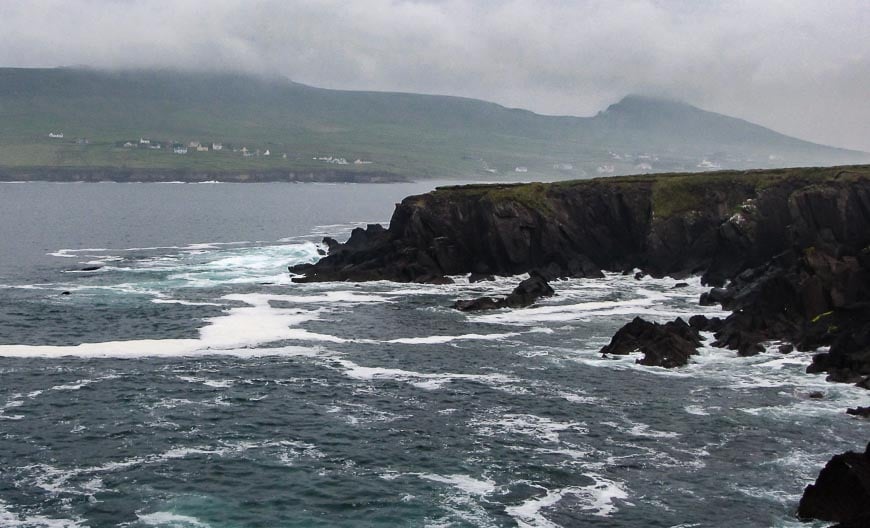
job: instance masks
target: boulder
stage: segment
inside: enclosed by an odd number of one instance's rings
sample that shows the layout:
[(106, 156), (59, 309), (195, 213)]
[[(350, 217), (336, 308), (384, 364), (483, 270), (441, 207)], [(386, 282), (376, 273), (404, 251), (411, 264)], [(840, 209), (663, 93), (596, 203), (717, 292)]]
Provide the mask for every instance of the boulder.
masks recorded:
[(520, 308), (530, 306), (540, 298), (554, 295), (554, 290), (538, 272), (531, 272), (529, 278), (524, 280), (507, 296), (503, 298), (495, 298), (487, 296), (469, 300), (457, 300), (452, 307), (461, 311), (475, 311), (505, 308)]
[(718, 317), (709, 318), (703, 315), (694, 315), (690, 317), (688, 322), (691, 327), (700, 332), (701, 331), (717, 332), (722, 327), (722, 319)]
[(870, 406), (866, 407), (847, 408), (846, 412), (848, 414), (854, 416), (865, 418), (870, 418)]
[(610, 343), (601, 349), (600, 353), (605, 357), (609, 355), (625, 355), (635, 351), (640, 351), (645, 355), (637, 362), (649, 366), (658, 366), (670, 368), (686, 365), (691, 355), (697, 354), (697, 349), (701, 344), (701, 337), (697, 330), (693, 328), (680, 318), (664, 324), (649, 322), (637, 316), (636, 318), (622, 327), (613, 337)]
[(865, 521), (870, 519), (870, 443), (864, 453), (849, 452), (834, 456), (821, 471), (816, 481), (805, 489), (798, 508), (798, 516), (803, 520), (815, 519), (842, 523), (845, 526), (868, 526)]

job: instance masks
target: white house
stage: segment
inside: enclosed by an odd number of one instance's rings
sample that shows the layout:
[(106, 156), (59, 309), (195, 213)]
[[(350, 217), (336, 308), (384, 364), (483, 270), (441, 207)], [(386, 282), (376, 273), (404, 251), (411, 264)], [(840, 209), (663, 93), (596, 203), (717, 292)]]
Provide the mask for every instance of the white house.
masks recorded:
[(517, 173), (526, 173), (528, 172), (528, 168), (524, 166), (518, 166), (513, 170)]
[(49, 135), (49, 138), (61, 139), (64, 138), (64, 133), (62, 132), (57, 133), (53, 132), (49, 132), (48, 137)]
[(201, 143), (197, 141), (191, 141), (188, 145), (189, 148), (197, 148), (201, 146)]
[(150, 145), (151, 141), (149, 139), (141, 138), (140, 136), (139, 144), (142, 145)]
[(221, 143), (212, 143), (212, 150), (215, 151), (221, 151), (222, 149), (223, 148)]
[(721, 165), (713, 161), (707, 159), (703, 159), (700, 163), (696, 164), (698, 168), (707, 169), (721, 169)]
[(197, 147), (196, 146), (196, 151), (199, 152), (208, 152), (209, 150), (208, 146), (201, 145)]
[(263, 156), (270, 156), (271, 154), (269, 149), (266, 149), (264, 153), (263, 152)]
[(127, 142), (123, 144), (124, 148), (132, 148), (136, 146), (132, 143), (133, 142), (128, 141)]
[(183, 155), (188, 153), (188, 148), (183, 146), (178, 146), (173, 149), (173, 153)]

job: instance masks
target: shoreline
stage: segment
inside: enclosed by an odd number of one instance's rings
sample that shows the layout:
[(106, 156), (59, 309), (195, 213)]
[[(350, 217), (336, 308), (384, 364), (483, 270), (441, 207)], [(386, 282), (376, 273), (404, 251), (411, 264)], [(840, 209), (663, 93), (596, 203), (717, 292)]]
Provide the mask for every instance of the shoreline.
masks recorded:
[(154, 169), (103, 167), (38, 167), (18, 168), (0, 167), (0, 183), (54, 182), (59, 183), (98, 183), (103, 182), (126, 183), (271, 183), (275, 182), (298, 183), (310, 182), (331, 183), (410, 183), (415, 180), (406, 176), (384, 171), (320, 170), (304, 170), (270, 169), (243, 171), (200, 170), (190, 169)]

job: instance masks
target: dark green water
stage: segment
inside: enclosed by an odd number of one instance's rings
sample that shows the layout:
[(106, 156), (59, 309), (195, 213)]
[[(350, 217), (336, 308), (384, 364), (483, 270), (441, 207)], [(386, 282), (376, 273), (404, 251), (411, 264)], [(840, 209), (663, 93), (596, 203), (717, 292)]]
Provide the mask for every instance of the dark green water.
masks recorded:
[[(698, 313), (699, 283), (678, 290), (671, 279), (637, 281), (621, 276), (556, 283), (557, 296), (529, 309), (468, 316), (448, 308), (456, 298), (509, 291), (516, 278), (489, 283), (425, 286), (384, 283), (293, 285), (285, 266), (318, 258), (316, 242), (325, 234), (343, 236), (355, 225), (387, 220), (394, 202), (431, 185), (120, 185), (2, 184), (0, 194), (0, 526), (260, 527), (285, 526), (613, 526), (617, 527), (798, 526), (793, 514), (801, 492), (832, 453), (864, 447), (870, 427), (843, 414), (844, 407), (868, 403), (866, 392), (803, 373), (809, 355), (770, 353), (744, 360), (727, 351), (706, 349), (691, 366), (674, 371), (636, 366), (633, 358), (602, 360), (596, 352), (620, 325), (637, 315), (659, 320)], [(825, 393), (822, 400), (808, 398), (813, 390)], [(87, 266), (104, 266), (95, 272), (75, 271)]]

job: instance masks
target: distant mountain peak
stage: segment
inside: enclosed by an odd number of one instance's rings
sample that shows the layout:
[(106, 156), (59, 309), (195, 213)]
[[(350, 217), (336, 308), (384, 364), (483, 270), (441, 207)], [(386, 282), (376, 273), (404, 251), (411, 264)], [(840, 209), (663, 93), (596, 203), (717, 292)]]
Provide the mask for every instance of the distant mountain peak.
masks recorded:
[(629, 94), (622, 98), (619, 102), (609, 105), (607, 109), (599, 114), (627, 114), (659, 112), (672, 112), (677, 111), (682, 112), (695, 110), (695, 112), (701, 110), (685, 102), (663, 97), (635, 94)]

